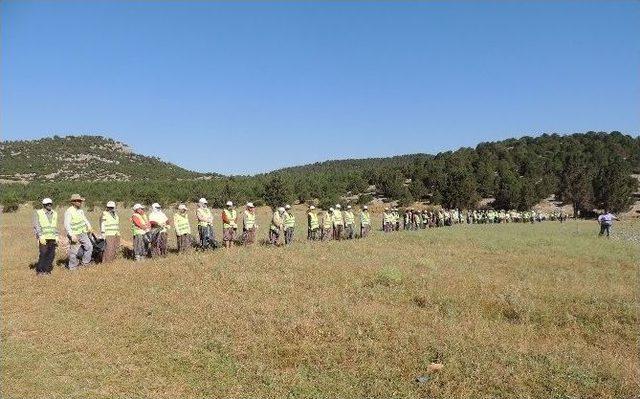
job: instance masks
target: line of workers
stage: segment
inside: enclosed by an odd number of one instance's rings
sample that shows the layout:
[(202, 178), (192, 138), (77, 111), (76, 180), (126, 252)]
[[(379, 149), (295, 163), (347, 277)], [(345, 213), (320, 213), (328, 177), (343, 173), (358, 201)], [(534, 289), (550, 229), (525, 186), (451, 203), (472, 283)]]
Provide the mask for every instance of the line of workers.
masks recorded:
[[(187, 251), (195, 246), (204, 249), (214, 248), (219, 245), (214, 233), (214, 216), (205, 198), (200, 198), (196, 212), (199, 243), (194, 245), (191, 225), (185, 204), (179, 204), (171, 222), (158, 203), (152, 204), (149, 213), (142, 204), (135, 204), (129, 221), (133, 239), (131, 244), (134, 260), (140, 260), (149, 257), (166, 255), (168, 232), (172, 227), (176, 232), (178, 252)], [(100, 220), (100, 229), (97, 235), (82, 208), (86, 198), (74, 193), (69, 200), (71, 205), (65, 210), (63, 224), (68, 244), (68, 268), (72, 270), (89, 265), (96, 260), (96, 249), (100, 249), (99, 262), (113, 261), (121, 244), (120, 221), (114, 200), (108, 202)], [(314, 206), (310, 206), (307, 214), (308, 240), (351, 239), (356, 237), (356, 218), (349, 204), (343, 213), (338, 203), (319, 217)], [(43, 207), (35, 212), (33, 222), (34, 232), (39, 244), (39, 258), (35, 268), (38, 276), (46, 276), (52, 271), (56, 248), (60, 240), (57, 212), (53, 208), (53, 201), (46, 197), (42, 202)], [(257, 228), (255, 206), (249, 201), (242, 213), (242, 235), (237, 238), (238, 214), (232, 202), (228, 201), (221, 214), (223, 231), (222, 244), (229, 249), (236, 240), (247, 246), (255, 243)], [(277, 208), (273, 213), (268, 232), (268, 241), (274, 245), (280, 245), (281, 237), (287, 245), (293, 243), (296, 220), (290, 205)], [(360, 215), (360, 237), (367, 237), (371, 228), (371, 219), (368, 207), (364, 206)]]
[[(177, 240), (177, 251), (182, 252), (195, 247), (206, 249), (218, 247), (214, 232), (214, 216), (205, 198), (200, 198), (195, 212), (199, 242), (195, 244), (186, 204), (179, 204), (171, 222), (158, 203), (152, 204), (149, 213), (142, 204), (135, 204), (129, 221), (133, 239), (131, 245), (133, 258), (138, 261), (148, 257), (167, 255), (168, 230), (174, 228)], [(95, 232), (82, 209), (85, 199), (78, 194), (73, 194), (70, 199), (71, 205), (65, 210), (63, 224), (68, 244), (68, 269), (73, 270), (90, 264), (94, 261), (109, 262), (115, 259), (121, 243), (120, 222), (114, 201), (109, 201), (101, 216), (99, 234)], [(407, 230), (444, 226), (460, 223), (498, 223), (504, 221), (543, 221), (545, 216), (534, 212), (476, 211), (466, 211), (466, 215), (456, 209), (433, 212), (407, 209), (401, 219), (399, 208), (386, 208), (382, 216), (383, 232), (398, 231), (401, 227)], [(363, 206), (358, 216), (360, 228), (357, 234), (356, 216), (349, 204), (343, 212), (340, 203), (318, 213), (313, 205), (309, 206), (307, 214), (307, 240), (337, 240), (367, 237), (371, 230), (371, 216), (367, 206)], [(36, 265), (36, 273), (43, 276), (51, 273), (57, 245), (59, 241), (58, 216), (49, 197), (42, 200), (43, 207), (35, 212), (33, 221), (34, 231), (39, 243), (39, 259)], [(247, 245), (255, 244), (257, 228), (255, 206), (249, 201), (242, 213), (242, 234), (238, 237), (238, 214), (232, 202), (228, 201), (221, 214), (224, 247), (229, 248), (235, 241)], [(289, 204), (274, 210), (268, 231), (268, 242), (273, 245), (280, 245), (282, 237), (285, 245), (293, 243), (296, 220)]]

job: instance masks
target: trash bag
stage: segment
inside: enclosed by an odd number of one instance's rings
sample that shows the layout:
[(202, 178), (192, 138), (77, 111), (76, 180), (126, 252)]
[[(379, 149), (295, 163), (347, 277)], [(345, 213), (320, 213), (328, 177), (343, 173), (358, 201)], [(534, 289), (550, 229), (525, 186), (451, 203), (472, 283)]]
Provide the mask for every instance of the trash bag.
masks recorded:
[[(106, 246), (106, 241), (102, 238), (98, 238), (92, 233), (88, 235), (93, 247), (92, 250), (92, 261), (96, 263), (101, 263), (103, 258), (104, 251)], [(81, 245), (78, 251), (76, 257), (81, 260), (86, 251), (85, 245)]]

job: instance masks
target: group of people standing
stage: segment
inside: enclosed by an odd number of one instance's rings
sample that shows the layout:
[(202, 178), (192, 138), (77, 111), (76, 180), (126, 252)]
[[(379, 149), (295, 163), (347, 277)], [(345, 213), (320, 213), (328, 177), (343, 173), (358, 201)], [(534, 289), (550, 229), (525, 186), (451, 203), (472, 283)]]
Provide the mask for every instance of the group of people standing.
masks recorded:
[[(214, 215), (205, 198), (199, 198), (195, 215), (199, 242), (194, 241), (187, 205), (179, 204), (171, 219), (165, 213), (159, 203), (153, 203), (148, 213), (143, 204), (134, 204), (129, 222), (132, 236), (131, 248), (132, 256), (137, 262), (147, 257), (166, 256), (169, 230), (175, 230), (178, 252), (188, 251), (195, 247), (202, 249), (212, 249), (220, 246), (214, 234)], [(95, 233), (83, 210), (84, 198), (78, 194), (73, 194), (69, 200), (71, 205), (65, 210), (63, 222), (68, 244), (68, 268), (73, 271), (94, 261), (109, 262), (116, 258), (121, 242), (120, 221), (114, 201), (109, 201), (101, 215), (99, 233)], [(401, 230), (415, 230), (464, 223), (470, 224), (524, 222), (551, 220), (566, 221), (566, 215), (562, 212), (555, 213), (550, 217), (543, 213), (532, 211), (523, 212), (502, 210), (464, 210), (454, 209), (426, 210), (406, 209), (402, 211), (395, 207), (385, 209), (382, 215), (382, 231), (387, 232)], [(367, 205), (363, 206), (357, 217), (350, 204), (343, 212), (341, 204), (336, 205), (321, 211), (311, 204), (307, 211), (307, 240), (320, 241), (350, 239), (367, 237), (371, 230), (371, 215)], [(39, 246), (39, 259), (36, 265), (37, 275), (50, 275), (59, 239), (58, 216), (49, 197), (42, 200), (42, 208), (36, 211), (33, 220), (34, 230)], [(257, 224), (254, 204), (248, 201), (240, 217), (232, 201), (228, 201), (221, 213), (222, 231), (222, 245), (229, 249), (236, 241), (244, 246), (256, 243)], [(289, 245), (294, 241), (296, 219), (290, 204), (274, 209), (268, 231), (268, 244), (275, 245)], [(602, 233), (608, 234), (615, 216), (607, 213), (599, 218)], [(238, 236), (238, 225), (241, 221), (243, 233)], [(101, 249), (97, 260), (96, 248)]]

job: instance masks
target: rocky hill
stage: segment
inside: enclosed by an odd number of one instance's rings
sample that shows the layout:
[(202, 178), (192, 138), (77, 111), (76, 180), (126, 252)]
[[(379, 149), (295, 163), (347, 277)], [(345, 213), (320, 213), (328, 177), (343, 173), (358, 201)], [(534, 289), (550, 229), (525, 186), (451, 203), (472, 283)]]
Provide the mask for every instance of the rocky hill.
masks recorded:
[(155, 179), (191, 179), (213, 177), (213, 174), (206, 175), (184, 169), (174, 164), (162, 161), (157, 158), (134, 153), (127, 145), (111, 139), (99, 136), (69, 136), (63, 137), (56, 136), (35, 140), (0, 142), (0, 178), (2, 183), (17, 182), (21, 183), (59, 181), (124, 181), (143, 180), (151, 176)]

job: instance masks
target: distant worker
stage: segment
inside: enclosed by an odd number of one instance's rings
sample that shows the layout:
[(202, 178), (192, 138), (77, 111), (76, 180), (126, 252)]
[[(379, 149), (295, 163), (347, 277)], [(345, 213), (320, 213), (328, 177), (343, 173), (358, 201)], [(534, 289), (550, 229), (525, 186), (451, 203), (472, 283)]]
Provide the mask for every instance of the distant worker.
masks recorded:
[(79, 265), (78, 253), (83, 248), (82, 259), (82, 265), (86, 266), (90, 264), (92, 259), (93, 244), (88, 235), (92, 230), (91, 226), (82, 209), (85, 199), (78, 194), (73, 194), (70, 199), (71, 205), (66, 211), (64, 215), (64, 226), (70, 242), (68, 256), (69, 254), (68, 266), (69, 270), (76, 270)]
[(53, 202), (51, 198), (44, 198), (42, 201), (43, 208), (36, 211), (33, 219), (33, 223), (35, 235), (38, 240), (39, 248), (39, 253), (38, 262), (36, 266), (36, 276), (45, 276), (51, 274), (53, 267), (53, 262), (55, 258), (55, 253), (58, 240), (58, 221), (57, 212), (53, 209)]
[(384, 209), (382, 223), (384, 232), (391, 232), (393, 229), (392, 224), (393, 226), (393, 216), (390, 209), (388, 207)]
[(328, 240), (332, 238), (333, 234), (333, 214), (334, 208), (330, 207), (328, 211), (326, 209), (323, 213), (322, 223), (321, 238), (322, 241)]
[(198, 229), (200, 244), (201, 249), (214, 248), (215, 236), (213, 226), (213, 215), (211, 209), (207, 207), (208, 201), (204, 198), (200, 198), (198, 202), (198, 207), (196, 211), (196, 216), (198, 224)]
[(151, 245), (151, 250), (152, 256), (167, 256), (168, 231), (169, 227), (168, 218), (162, 209), (159, 203), (153, 203), (151, 211), (149, 215), (149, 222), (152, 230)]
[(177, 248), (178, 252), (184, 252), (190, 250), (192, 246), (192, 233), (187, 211), (188, 209), (185, 204), (179, 204), (176, 212), (173, 216), (173, 223), (176, 235), (177, 243)]
[(287, 204), (285, 207), (285, 212), (283, 218), (283, 224), (285, 231), (285, 244), (290, 245), (293, 241), (294, 234), (295, 228), (295, 215), (294, 215), (290, 205)]
[(399, 209), (396, 207), (394, 207), (393, 210), (393, 215), (395, 231), (399, 231), (400, 229), (400, 218)]
[(346, 238), (349, 239), (353, 239), (355, 234), (355, 217), (352, 210), (352, 206), (347, 204), (347, 208), (344, 212), (344, 218), (345, 230)]
[(362, 210), (360, 214), (360, 234), (361, 238), (363, 238), (367, 237), (370, 231), (371, 227), (371, 219), (370, 214), (368, 210), (368, 206), (364, 205)]
[(235, 209), (232, 201), (227, 201), (226, 205), (227, 208), (223, 210), (222, 214), (223, 230), (223, 241), (225, 248), (230, 248), (232, 244), (235, 239), (235, 235), (237, 228), (237, 213)]
[(599, 237), (606, 233), (606, 237), (610, 237), (610, 233), (614, 220), (618, 220), (618, 218), (607, 210), (598, 217), (598, 221), (600, 228)]
[(283, 223), (283, 219), (285, 211), (285, 207), (278, 207), (273, 213), (269, 233), (269, 240), (272, 245), (279, 245), (279, 239), (280, 235), (284, 228)]
[(255, 207), (251, 201), (246, 204), (246, 208), (243, 212), (243, 216), (242, 220), (243, 224), (243, 230), (242, 241), (244, 245), (250, 245), (255, 243), (256, 232), (257, 226), (256, 222)]
[(138, 203), (133, 206), (133, 213), (130, 220), (131, 224), (133, 240), (132, 244), (135, 261), (139, 261), (149, 256), (149, 240), (147, 234), (150, 230), (150, 226), (148, 217), (144, 210), (144, 206)]
[(310, 240), (314, 240), (314, 241), (318, 239), (319, 221), (317, 213), (315, 211), (315, 206), (310, 204), (307, 216), (308, 228), (308, 232), (307, 239)]
[(120, 241), (121, 235), (119, 227), (119, 217), (116, 211), (116, 203), (113, 201), (108, 201), (106, 205), (106, 209), (102, 214), (100, 228), (101, 233), (105, 241), (105, 247), (103, 255), (102, 262), (106, 263), (111, 262), (116, 258), (117, 251), (120, 246)]
[(332, 214), (333, 228), (333, 236), (335, 240), (342, 240), (342, 234), (344, 226), (344, 222), (341, 210), (341, 204), (336, 204)]

